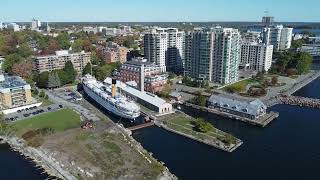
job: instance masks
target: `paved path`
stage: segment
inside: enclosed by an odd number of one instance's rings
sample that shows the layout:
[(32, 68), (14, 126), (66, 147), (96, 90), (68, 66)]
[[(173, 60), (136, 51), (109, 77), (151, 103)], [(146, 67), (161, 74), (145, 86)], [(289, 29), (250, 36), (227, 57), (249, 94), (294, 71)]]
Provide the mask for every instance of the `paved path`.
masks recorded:
[(49, 96), (50, 100), (55, 102), (55, 103), (63, 105), (65, 107), (67, 107), (73, 109), (79, 113), (88, 120), (98, 121), (101, 119), (87, 109), (82, 106), (78, 104), (73, 103), (62, 98), (57, 95), (56, 92), (47, 90), (46, 93)]

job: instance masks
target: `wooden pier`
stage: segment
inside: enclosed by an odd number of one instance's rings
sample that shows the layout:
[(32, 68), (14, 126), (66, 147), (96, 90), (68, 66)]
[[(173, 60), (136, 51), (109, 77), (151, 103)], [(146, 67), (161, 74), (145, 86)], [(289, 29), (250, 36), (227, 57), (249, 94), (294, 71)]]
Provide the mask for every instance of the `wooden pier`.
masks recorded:
[(196, 109), (211, 113), (224, 117), (232, 119), (241, 121), (250, 124), (263, 127), (267, 126), (270, 123), (275, 119), (279, 117), (279, 113), (275, 112), (270, 112), (263, 116), (256, 119), (251, 119), (239, 116), (225, 112), (210, 108), (206, 107), (204, 107), (193, 104), (186, 102), (185, 101), (184, 105)]
[(131, 131), (134, 131), (145, 128), (155, 125), (154, 121), (149, 122), (145, 123), (135, 126), (127, 128)]
[(309, 98), (296, 96), (281, 95), (276, 98), (283, 104), (291, 105), (295, 106), (308, 107), (318, 109), (320, 109), (320, 99)]

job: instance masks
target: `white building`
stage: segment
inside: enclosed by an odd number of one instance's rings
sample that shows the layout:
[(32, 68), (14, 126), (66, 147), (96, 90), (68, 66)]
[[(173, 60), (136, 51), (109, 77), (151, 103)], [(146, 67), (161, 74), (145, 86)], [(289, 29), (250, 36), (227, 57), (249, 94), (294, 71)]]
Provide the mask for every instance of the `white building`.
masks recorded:
[(216, 27), (208, 31), (198, 31), (190, 32), (186, 35), (185, 46), (185, 75), (189, 76), (195, 79), (202, 80), (206, 80), (222, 84), (227, 84), (235, 82), (238, 80), (238, 70), (240, 62), (241, 48), (241, 38), (240, 33), (237, 29)]
[(0, 20), (0, 30), (4, 29), (3, 28), (3, 24)]
[[(127, 96), (146, 107), (160, 114), (172, 113), (173, 109), (172, 104), (168, 103), (167, 102), (156, 95), (148, 92), (138, 90), (130, 85), (133, 82), (123, 83), (117, 80), (116, 85), (116, 86), (121, 89), (121, 93), (125, 94)], [(108, 84), (112, 84), (112, 79), (108, 77), (107, 77), (104, 82), (104, 83)]]
[(273, 52), (273, 45), (267, 45), (263, 43), (248, 42), (244, 42), (242, 45), (241, 54), (241, 60), (240, 67), (251, 70), (258, 71), (267, 71), (271, 68)]
[(89, 34), (90, 33), (94, 33), (95, 35), (98, 31), (98, 28), (97, 27), (85, 26), (87, 27), (83, 27), (83, 31)]
[(284, 50), (289, 49), (291, 48), (293, 33), (293, 28), (283, 28), (281, 32), (280, 46), (280, 50)]
[(273, 45), (275, 50), (279, 51), (280, 50), (285, 50), (290, 48), (291, 47), (292, 37), (293, 28), (285, 28), (281, 25), (280, 25), (272, 27), (264, 28), (262, 33), (263, 35), (263, 43), (269, 44)]
[(213, 38), (213, 48), (212, 56), (213, 54), (212, 63), (212, 81), (223, 84), (227, 84), (232, 83), (238, 81), (239, 75), (239, 68), (241, 52), (241, 37), (240, 33), (238, 29), (226, 28), (212, 28)]
[(7, 25), (7, 29), (12, 30), (15, 32), (22, 30), (21, 29), (19, 25), (15, 23), (10, 23), (8, 24)]
[(145, 57), (149, 62), (153, 62), (162, 67), (163, 72), (167, 71), (171, 71), (179, 73), (179, 72), (183, 71), (184, 55), (184, 32), (180, 31), (176, 28), (154, 28), (149, 32), (144, 35), (144, 49)]
[(35, 31), (39, 31), (39, 30), (41, 26), (41, 21), (34, 19), (33, 18), (31, 25), (31, 30)]

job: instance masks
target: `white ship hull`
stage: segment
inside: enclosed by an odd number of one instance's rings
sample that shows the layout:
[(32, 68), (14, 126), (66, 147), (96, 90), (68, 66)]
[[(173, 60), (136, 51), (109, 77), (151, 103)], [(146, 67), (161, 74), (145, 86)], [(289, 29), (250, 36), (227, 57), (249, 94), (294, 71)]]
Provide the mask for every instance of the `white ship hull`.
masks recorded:
[(89, 88), (84, 85), (83, 84), (83, 88), (85, 92), (85, 93), (98, 103), (100, 105), (106, 109), (107, 110), (118, 116), (131, 120), (134, 120), (141, 115), (139, 114), (141, 113), (127, 114), (123, 112), (118, 110), (115, 106), (111, 104), (107, 101), (105, 100), (101, 97), (96, 94)]

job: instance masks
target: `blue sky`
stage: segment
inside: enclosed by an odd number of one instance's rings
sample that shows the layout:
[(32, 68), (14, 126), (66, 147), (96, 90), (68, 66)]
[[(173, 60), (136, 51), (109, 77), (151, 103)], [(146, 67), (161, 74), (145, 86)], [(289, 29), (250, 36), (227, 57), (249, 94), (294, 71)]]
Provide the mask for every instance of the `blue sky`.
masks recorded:
[(33, 17), (45, 21), (103, 21), (107, 22), (118, 21), (259, 21), (264, 14), (265, 9), (269, 11), (271, 15), (275, 16), (277, 21), (304, 22), (320, 22), (320, 0), (226, 0), (0, 0), (0, 21), (30, 21)]

